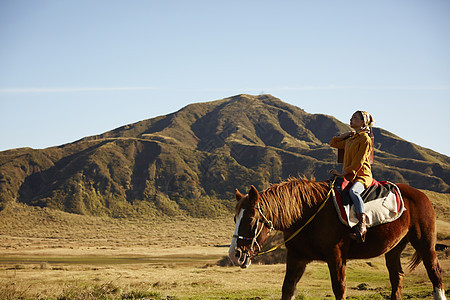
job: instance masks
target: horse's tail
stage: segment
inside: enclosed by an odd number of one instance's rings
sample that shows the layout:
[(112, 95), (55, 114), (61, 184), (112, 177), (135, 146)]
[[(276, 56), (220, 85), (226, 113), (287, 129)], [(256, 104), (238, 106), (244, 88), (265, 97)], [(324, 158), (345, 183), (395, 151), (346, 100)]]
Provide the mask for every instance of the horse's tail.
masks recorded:
[(408, 266), (411, 273), (422, 261), (422, 259), (420, 255), (416, 250), (415, 252), (411, 258), (410, 261), (409, 266)]

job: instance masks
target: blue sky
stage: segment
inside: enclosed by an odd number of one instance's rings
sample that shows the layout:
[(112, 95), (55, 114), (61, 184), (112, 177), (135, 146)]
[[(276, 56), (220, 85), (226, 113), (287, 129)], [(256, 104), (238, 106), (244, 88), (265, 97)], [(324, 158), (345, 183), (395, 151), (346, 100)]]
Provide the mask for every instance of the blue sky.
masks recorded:
[(190, 103), (216, 100), (239, 94), (271, 94), (310, 113), (323, 113), (347, 122), (354, 111), (360, 109), (369, 111), (376, 119), (376, 125), (409, 141), (450, 156), (450, 146), (448, 118), (450, 110), (450, 4), (449, 0), (345, 1), (232, 1), (152, 1), (20, 0), (0, 0), (0, 151), (20, 147), (44, 148), (71, 142), (87, 136), (101, 133), (123, 125), (173, 112)]

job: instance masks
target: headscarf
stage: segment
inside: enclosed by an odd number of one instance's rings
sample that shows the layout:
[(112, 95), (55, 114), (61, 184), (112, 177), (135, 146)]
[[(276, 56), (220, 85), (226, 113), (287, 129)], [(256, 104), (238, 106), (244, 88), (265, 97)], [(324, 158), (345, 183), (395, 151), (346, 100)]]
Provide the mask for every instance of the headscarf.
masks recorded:
[(362, 114), (365, 127), (372, 127), (375, 122), (374, 118), (367, 112), (365, 111), (358, 111)]
[(372, 126), (374, 125), (375, 121), (374, 119), (368, 112), (364, 111), (357, 111), (361, 113), (364, 123), (363, 129), (371, 134), (372, 134)]
[(361, 114), (363, 118), (364, 124), (364, 128), (363, 126), (362, 130), (367, 132), (371, 138), (372, 143), (371, 147), (371, 151), (369, 159), (369, 163), (372, 164), (373, 164), (374, 151), (374, 144), (372, 128), (375, 122), (374, 118), (367, 112), (365, 111), (359, 111)]

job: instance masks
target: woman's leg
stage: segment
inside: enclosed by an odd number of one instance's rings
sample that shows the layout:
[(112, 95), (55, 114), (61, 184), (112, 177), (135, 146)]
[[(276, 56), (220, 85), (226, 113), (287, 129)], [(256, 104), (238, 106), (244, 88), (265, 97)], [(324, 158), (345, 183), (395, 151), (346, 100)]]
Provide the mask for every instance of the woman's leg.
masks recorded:
[(364, 185), (360, 182), (356, 181), (352, 186), (350, 190), (349, 189), (349, 194), (352, 200), (355, 207), (355, 211), (357, 214), (360, 213), (364, 213), (364, 204), (362, 199), (361, 194), (365, 189)]
[(358, 219), (358, 224), (354, 226), (355, 233), (350, 236), (358, 242), (365, 242), (365, 235), (367, 231), (366, 227), (365, 216), (364, 204), (362, 199), (361, 194), (365, 189), (363, 184), (359, 182), (355, 182), (351, 188), (349, 192), (351, 198), (354, 204), (355, 208), (356, 215)]

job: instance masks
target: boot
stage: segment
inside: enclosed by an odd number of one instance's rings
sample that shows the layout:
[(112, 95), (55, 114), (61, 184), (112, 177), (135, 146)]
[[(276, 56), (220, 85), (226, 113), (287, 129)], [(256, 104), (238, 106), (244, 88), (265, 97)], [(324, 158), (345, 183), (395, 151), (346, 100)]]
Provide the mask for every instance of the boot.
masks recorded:
[(359, 243), (365, 242), (365, 236), (367, 231), (366, 224), (366, 217), (365, 213), (357, 213), (356, 215), (359, 222), (352, 228), (354, 232), (351, 235), (351, 237)]

